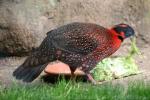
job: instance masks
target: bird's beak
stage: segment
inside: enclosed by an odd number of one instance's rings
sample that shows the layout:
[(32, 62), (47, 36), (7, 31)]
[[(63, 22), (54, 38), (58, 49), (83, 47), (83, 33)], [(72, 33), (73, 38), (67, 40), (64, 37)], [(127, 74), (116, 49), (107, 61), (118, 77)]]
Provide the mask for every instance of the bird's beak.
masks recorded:
[(133, 36), (129, 38), (131, 39), (129, 40), (134, 41), (135, 36)]
[(137, 38), (137, 35), (134, 35), (130, 37), (130, 40), (133, 41)]

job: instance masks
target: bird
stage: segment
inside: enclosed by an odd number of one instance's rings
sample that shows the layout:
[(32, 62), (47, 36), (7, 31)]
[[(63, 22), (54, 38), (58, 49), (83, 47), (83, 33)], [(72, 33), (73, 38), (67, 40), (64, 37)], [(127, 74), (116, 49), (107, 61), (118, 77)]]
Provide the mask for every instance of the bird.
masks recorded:
[(25, 82), (31, 82), (39, 76), (40, 74), (50, 62), (59, 61), (63, 62), (66, 64), (68, 64), (71, 71), (72, 76), (73, 75), (75, 70), (80, 67), (80, 68), (85, 74), (88, 78), (90, 82), (96, 84), (97, 82), (93, 77), (90, 72), (96, 65), (99, 62), (108, 57), (117, 51), (120, 47), (122, 42), (127, 38), (135, 35), (134, 29), (130, 26), (127, 24), (121, 23), (113, 26), (109, 28), (106, 28), (97, 24), (91, 23), (77, 22), (74, 22), (67, 24), (51, 30), (51, 31), (47, 32), (47, 35), (40, 45), (35, 51), (30, 54), (24, 62), (25, 63), (21, 64), (18, 68), (17, 67), (13, 73), (13, 75), (16, 79), (21, 80)]

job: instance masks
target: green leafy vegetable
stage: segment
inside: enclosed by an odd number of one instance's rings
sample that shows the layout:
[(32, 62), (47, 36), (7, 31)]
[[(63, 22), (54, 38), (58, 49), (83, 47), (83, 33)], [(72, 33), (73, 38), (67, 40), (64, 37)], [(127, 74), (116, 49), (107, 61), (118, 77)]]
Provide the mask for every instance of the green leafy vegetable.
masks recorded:
[(91, 72), (96, 80), (102, 81), (107, 80), (111, 80), (115, 78), (120, 78), (125, 76), (129, 76), (130, 75), (139, 73), (138, 66), (137, 66), (133, 57), (135, 56), (133, 55), (139, 54), (139, 50), (136, 45), (136, 41), (135, 38), (133, 38), (131, 44), (131, 49), (128, 55), (127, 56), (112, 58), (107, 58), (103, 60), (96, 65), (95, 70), (94, 68)]

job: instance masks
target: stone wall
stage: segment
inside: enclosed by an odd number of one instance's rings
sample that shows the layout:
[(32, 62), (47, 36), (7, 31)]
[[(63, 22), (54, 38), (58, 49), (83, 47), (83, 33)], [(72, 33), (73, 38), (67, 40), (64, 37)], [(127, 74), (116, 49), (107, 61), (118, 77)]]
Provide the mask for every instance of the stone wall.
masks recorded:
[(102, 25), (106, 27), (110, 27), (115, 24), (122, 23), (127, 23), (131, 25), (136, 31), (137, 36), (138, 34), (138, 46), (141, 47), (146, 44), (149, 44), (150, 40), (150, 27), (149, 29), (150, 23), (150, 0), (1, 0), (0, 3), (0, 53), (4, 53), (9, 55), (20, 56), (25, 55), (33, 49), (39, 46), (39, 45), (42, 41), (46, 35), (46, 32), (61, 25), (63, 25), (72, 22), (87, 22), (96, 23)]

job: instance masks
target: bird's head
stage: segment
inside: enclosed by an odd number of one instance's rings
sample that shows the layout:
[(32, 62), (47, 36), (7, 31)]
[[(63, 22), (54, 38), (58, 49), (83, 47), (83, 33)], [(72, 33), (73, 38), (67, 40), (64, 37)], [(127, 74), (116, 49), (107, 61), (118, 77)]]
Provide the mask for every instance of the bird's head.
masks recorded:
[(117, 24), (119, 25), (115, 25), (111, 30), (115, 31), (115, 34), (116, 32), (118, 36), (121, 40), (122, 37), (122, 40), (131, 36), (134, 36), (135, 34), (135, 33), (132, 27), (126, 24)]

